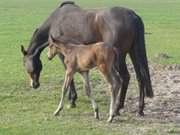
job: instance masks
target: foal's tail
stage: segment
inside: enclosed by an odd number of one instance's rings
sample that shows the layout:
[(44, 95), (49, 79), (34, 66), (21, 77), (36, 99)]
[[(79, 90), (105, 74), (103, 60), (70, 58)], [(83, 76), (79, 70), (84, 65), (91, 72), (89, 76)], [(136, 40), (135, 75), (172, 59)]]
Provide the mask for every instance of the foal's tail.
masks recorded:
[(130, 53), (131, 58), (135, 67), (139, 69), (139, 71), (136, 71), (137, 76), (140, 81), (144, 83), (145, 88), (144, 89), (145, 96), (149, 97), (153, 97), (154, 94), (153, 93), (151, 81), (149, 71), (147, 57), (145, 45), (144, 30), (144, 25), (140, 17), (138, 16), (137, 15), (136, 24), (136, 37), (134, 45), (133, 45), (131, 50)]

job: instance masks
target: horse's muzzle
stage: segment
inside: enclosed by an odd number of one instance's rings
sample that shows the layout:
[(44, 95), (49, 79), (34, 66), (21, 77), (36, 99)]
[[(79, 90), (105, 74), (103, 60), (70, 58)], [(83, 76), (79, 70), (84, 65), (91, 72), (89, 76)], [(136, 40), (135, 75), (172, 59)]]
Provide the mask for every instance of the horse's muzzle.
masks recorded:
[(32, 82), (31, 86), (33, 86), (31, 87), (35, 89), (39, 88), (40, 84), (39, 82)]

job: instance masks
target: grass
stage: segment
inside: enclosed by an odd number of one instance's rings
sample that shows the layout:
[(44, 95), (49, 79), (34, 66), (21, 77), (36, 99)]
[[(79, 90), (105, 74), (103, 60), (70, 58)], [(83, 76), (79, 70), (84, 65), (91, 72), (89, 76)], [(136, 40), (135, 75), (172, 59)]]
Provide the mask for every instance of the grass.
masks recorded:
[[(156, 122), (150, 120), (138, 118), (131, 114), (124, 112), (113, 124), (107, 124), (106, 121), (108, 110), (109, 98), (105, 91), (107, 88), (106, 84), (101, 79), (101, 77), (98, 72), (94, 70), (91, 74), (91, 78), (94, 94), (100, 107), (101, 117), (101, 121), (96, 121), (93, 117), (92, 109), (88, 100), (84, 95), (82, 88), (82, 83), (78, 74), (76, 77), (76, 85), (79, 96), (77, 103), (77, 108), (73, 109), (67, 109), (65, 108), (60, 117), (54, 117), (52, 113), (55, 109), (58, 102), (61, 86), (63, 81), (64, 71), (62, 66), (57, 59), (52, 62), (49, 62), (46, 57), (46, 53), (42, 53), (43, 66), (44, 68), (41, 74), (41, 88), (37, 90), (33, 90), (29, 88), (29, 83), (22, 64), (22, 56), (20, 52), (20, 44), (28, 45), (31, 36), (35, 28), (60, 4), (59, 0), (30, 0), (9, 0), (11, 1), (1, 0), (0, 3), (0, 135), (54, 135), (58, 134), (63, 135), (91, 135), (89, 134), (100, 135), (102, 134), (107, 135), (112, 134), (127, 135), (131, 134), (152, 135), (157, 134), (161, 135), (172, 134), (178, 134), (180, 130), (177, 124)], [(179, 51), (180, 37), (179, 39), (180, 31), (179, 19), (180, 7), (180, 1), (176, 0), (153, 0), (149, 1), (143, 0), (139, 0), (135, 1), (131, 0), (103, 0), (97, 1), (93, 0), (89, 1), (81, 0), (76, 0), (78, 4), (83, 7), (93, 8), (100, 7), (110, 7), (120, 5), (134, 9), (143, 18), (147, 32), (152, 34), (146, 36), (146, 40), (148, 55), (150, 61), (165, 64), (180, 63), (180, 55)], [(154, 56), (159, 53), (166, 53), (172, 58), (161, 61), (155, 60)]]

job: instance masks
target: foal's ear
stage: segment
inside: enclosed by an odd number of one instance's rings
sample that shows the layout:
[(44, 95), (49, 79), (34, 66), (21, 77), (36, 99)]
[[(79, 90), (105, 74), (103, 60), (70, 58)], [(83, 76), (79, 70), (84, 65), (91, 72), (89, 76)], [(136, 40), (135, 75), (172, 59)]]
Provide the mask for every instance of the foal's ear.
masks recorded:
[(23, 55), (27, 55), (27, 51), (25, 50), (23, 45), (21, 45), (21, 51)]
[(50, 43), (56, 43), (57, 41), (51, 34), (49, 39)]

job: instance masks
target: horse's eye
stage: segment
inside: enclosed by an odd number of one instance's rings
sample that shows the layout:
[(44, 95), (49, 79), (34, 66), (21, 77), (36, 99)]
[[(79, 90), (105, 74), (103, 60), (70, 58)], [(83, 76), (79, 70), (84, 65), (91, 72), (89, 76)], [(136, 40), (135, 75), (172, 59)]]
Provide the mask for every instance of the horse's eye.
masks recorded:
[(33, 63), (29, 61), (26, 61), (24, 64), (26, 69), (28, 73), (32, 73), (34, 69), (33, 67)]

